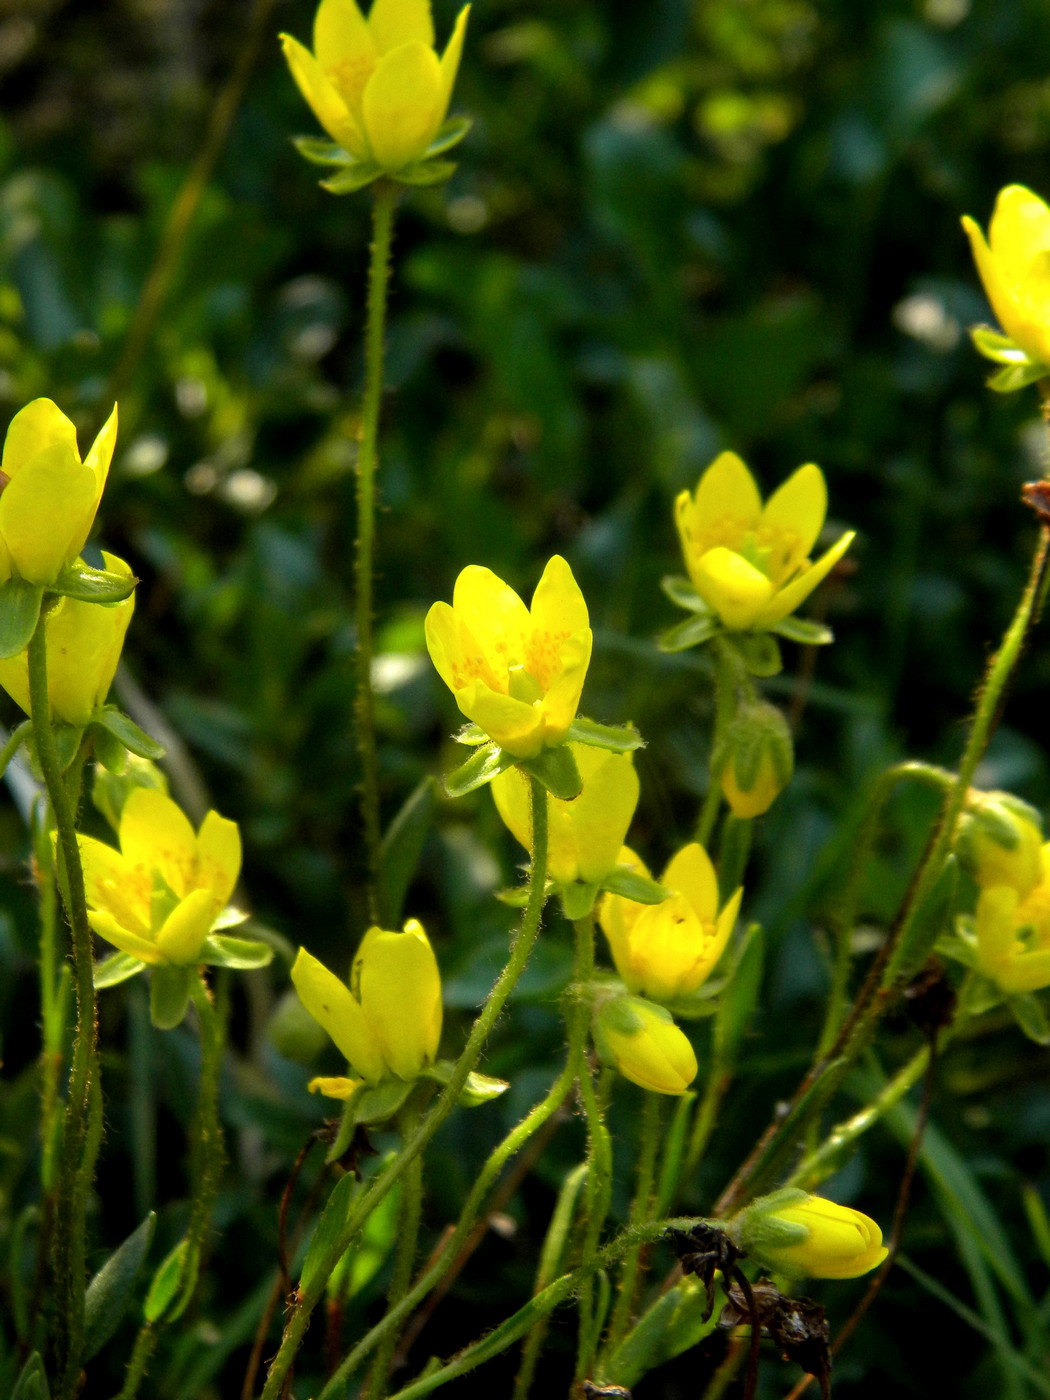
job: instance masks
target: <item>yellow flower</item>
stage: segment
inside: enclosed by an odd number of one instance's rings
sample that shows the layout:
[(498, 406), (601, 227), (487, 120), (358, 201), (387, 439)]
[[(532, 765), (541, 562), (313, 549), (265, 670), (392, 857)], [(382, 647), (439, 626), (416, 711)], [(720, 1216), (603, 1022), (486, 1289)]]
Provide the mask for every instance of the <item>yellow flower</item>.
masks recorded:
[[(706, 981), (722, 954), (737, 919), (743, 890), (738, 888), (719, 914), (717, 877), (705, 849), (695, 842), (683, 847), (669, 862), (659, 882), (671, 892), (660, 904), (645, 906), (613, 893), (605, 895), (599, 908), (599, 921), (609, 943), (616, 967), (628, 989), (658, 1002), (669, 1002), (693, 993)], [(624, 846), (617, 863), (633, 866), (639, 873), (649, 876), (648, 868), (634, 852)]]
[(103, 938), (144, 964), (196, 965), (201, 959), (202, 947), (218, 914), (226, 907), (237, 881), (242, 856), (238, 826), (211, 810), (196, 833), (177, 804), (157, 789), (137, 788), (126, 799), (119, 823), (120, 851), (89, 836), (79, 835), (91, 927)]
[(314, 22), (314, 53), (288, 35), (281, 36), (285, 56), (301, 93), (330, 137), (357, 159), (396, 173), (423, 156), (445, 120), (460, 60), (470, 5), (461, 9), (451, 38), (440, 60), (435, 52), (430, 0), (375, 0), (366, 20), (354, 0), (321, 0)]
[[(640, 787), (632, 756), (576, 743), (569, 745), (577, 764), (583, 784), (580, 796), (568, 802), (548, 796), (548, 875), (556, 884), (566, 885), (576, 881), (597, 885), (618, 862), (623, 841), (637, 805)], [(501, 818), (519, 842), (532, 852), (529, 781), (514, 767), (496, 776), (490, 787)]]
[(768, 1267), (790, 1274), (833, 1279), (847, 1279), (857, 1277), (877, 1267), (887, 1256), (888, 1250), (882, 1243), (882, 1232), (876, 1222), (861, 1212), (820, 1197), (790, 1190), (755, 1203), (742, 1214), (739, 1234), (745, 1248)]
[[(92, 715), (105, 701), (120, 658), (124, 638), (134, 610), (135, 601), (133, 593), (117, 604), (103, 605), (63, 597), (46, 617), (46, 636), (48, 687), (52, 716), (81, 729), (91, 722)], [(0, 684), (28, 715), (30, 708), (27, 651), (0, 660)], [(132, 575), (129, 565), (115, 556), (103, 554), (105, 570), (129, 579)]]
[(567, 562), (557, 554), (550, 559), (535, 590), (530, 610), (513, 590), (486, 567), (468, 566), (457, 577), (452, 605), (437, 601), (426, 617), (426, 643), (434, 665), (455, 696), (459, 709), (506, 751), (519, 758), (535, 757), (543, 747), (561, 742), (576, 714), (593, 644), (586, 604)]
[(634, 996), (618, 996), (605, 1001), (598, 1010), (594, 1025), (595, 1042), (602, 1059), (627, 1079), (650, 1091), (672, 1095), (683, 1094), (696, 1077), (698, 1066), (691, 1043), (664, 1008)]
[(1011, 995), (1039, 990), (1050, 985), (1050, 843), (1045, 843), (1040, 852), (1041, 880), (1023, 899), (1015, 887), (1004, 884), (983, 888), (977, 904), (975, 924), (979, 970), (986, 976), (995, 981), (1004, 992)]
[(982, 889), (1003, 885), (1011, 886), (1022, 900), (1041, 882), (1043, 836), (1038, 812), (1009, 793), (970, 789), (956, 839), (956, 852), (961, 862)]
[[(363, 1081), (373, 1085), (388, 1077), (413, 1080), (436, 1059), (442, 1024), (441, 982), (437, 963), (425, 931), (417, 920), (408, 920), (402, 932), (385, 931), (376, 926), (366, 932), (355, 958), (349, 987), (304, 949), (300, 949), (290, 976), (309, 1014), (323, 1027)], [(310, 1085), (336, 1097), (348, 1097), (356, 1086), (351, 1079), (324, 1079)]]
[(1024, 186), (1012, 185), (1000, 191), (990, 223), (988, 241), (974, 220), (967, 215), (962, 219), (986, 294), (1004, 332), (1033, 362), (1050, 366), (1050, 207)]
[(80, 459), (74, 425), (50, 399), (39, 398), (18, 412), (9, 426), (3, 450), (0, 501), (0, 584), (14, 575), (40, 586), (54, 583), (63, 566), (73, 562), (83, 549), (95, 518), (115, 446), (117, 426), (116, 406), (98, 435), (84, 462)]
[(724, 451), (704, 472), (693, 495), (684, 490), (675, 501), (675, 514), (687, 568), (697, 592), (730, 630), (768, 629), (794, 611), (823, 579), (852, 543), (854, 532), (847, 532), (814, 564), (808, 556), (823, 527), (827, 505), (826, 487), (822, 471), (812, 463), (801, 467), (777, 490), (764, 507), (752, 474), (736, 454)]

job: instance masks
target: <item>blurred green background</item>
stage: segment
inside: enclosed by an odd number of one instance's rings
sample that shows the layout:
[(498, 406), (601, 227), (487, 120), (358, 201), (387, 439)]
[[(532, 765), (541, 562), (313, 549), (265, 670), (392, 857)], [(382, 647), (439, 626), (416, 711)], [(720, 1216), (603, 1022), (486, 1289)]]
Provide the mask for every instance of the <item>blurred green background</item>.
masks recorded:
[[(657, 583), (679, 565), (670, 503), (724, 446), (741, 452), (768, 492), (802, 461), (818, 461), (828, 478), (833, 526), (860, 530), (846, 569), (815, 600), (838, 638), (816, 661), (790, 646), (768, 693), (798, 721), (796, 781), (761, 825), (744, 911), (770, 935), (765, 995), (724, 1122), (687, 1204), (707, 1208), (813, 1046), (826, 979), (821, 919), (842, 879), (867, 790), (879, 769), (905, 753), (953, 763), (982, 664), (1014, 608), (1036, 532), (1018, 487), (1046, 469), (1047, 441), (1034, 393), (993, 397), (965, 329), (989, 316), (958, 220), (967, 211), (986, 224), (998, 187), (1016, 181), (1050, 194), (1050, 32), (1044, 0), (479, 0), (453, 105), (476, 120), (449, 186), (405, 198), (397, 226), (380, 489), (377, 682), (387, 821), (426, 776), (451, 767), (455, 709), (422, 650), (422, 616), (468, 562), (486, 563), (527, 595), (552, 551), (567, 555), (589, 600), (597, 641), (583, 708), (597, 720), (637, 722), (647, 739), (633, 842), (658, 869), (689, 832), (705, 785), (710, 676), (696, 653), (661, 657), (651, 639), (678, 618)], [(172, 769), (177, 794), (192, 808), (209, 802), (243, 825), (246, 897), (258, 919), (342, 967), (363, 927), (353, 699), (353, 489), (369, 197), (330, 198), (288, 139), (317, 130), (279, 58), (278, 28), (309, 39), (313, 5), (174, 0), (0, 1), (0, 423), (44, 393), (92, 433), (119, 388), (122, 431), (98, 535), (142, 576), (121, 696), (148, 729), (158, 716), (185, 741)], [(1048, 1058), (1009, 1026), (990, 1025), (946, 1060), (904, 1249), (922, 1275), (899, 1268), (837, 1370), (836, 1395), (1047, 1396), (1048, 1250), (1023, 1207), (1025, 1186), (1050, 1190)], [(219, 1212), (226, 1235), (188, 1340), (167, 1346), (150, 1381), (157, 1398), (235, 1396), (274, 1254), (274, 1210), (292, 1158), (324, 1111), (265, 1033), (287, 978), (282, 964), (241, 988), (224, 1107), (234, 1168)], [(164, 1239), (177, 1236), (195, 1051), (191, 1033), (154, 1033), (135, 983), (102, 998), (110, 1103), (95, 1230), (99, 1260), (159, 1201)], [(511, 915), (491, 898), (521, 861), (483, 794), (437, 805), (407, 909), (427, 923), (447, 980), (449, 1051), (503, 959)], [(34, 1196), (34, 920), (22, 820), (10, 802), (0, 813), (1, 1228)], [(560, 1051), (555, 996), (568, 974), (568, 938), (553, 914), (543, 948), (484, 1066), (514, 1081), (507, 1100), (456, 1122), (433, 1155), (428, 1217), (435, 1230), (453, 1215), (481, 1154), (545, 1086)], [(413, 1367), (491, 1326), (528, 1290), (559, 1175), (581, 1146), (569, 1123), (414, 1348)], [(136, 305), (171, 211), (232, 72), (247, 63), (245, 88), (142, 354), (125, 354)], [(1038, 632), (980, 779), (1046, 807), (1050, 778), (1044, 745), (1050, 654)], [(928, 796), (895, 802), (863, 908), (874, 928), (891, 917), (932, 814)], [(904, 1156), (894, 1133), (878, 1130), (832, 1189), (889, 1223)], [(643, 1382), (639, 1398), (699, 1395), (721, 1353), (718, 1337)], [(96, 1362), (87, 1396), (110, 1394), (128, 1332)], [(819, 1288), (839, 1324), (864, 1285)], [(793, 1373), (768, 1360), (762, 1396), (785, 1394)], [(355, 1299), (350, 1322), (375, 1314), (382, 1274)], [(917, 1043), (901, 1025), (883, 1047), (889, 1066)], [(619, 1122), (626, 1199), (632, 1093)], [(554, 1328), (552, 1386), (572, 1329)], [(439, 37), (449, 33), (456, 5), (435, 0)], [(513, 1373), (513, 1357), (489, 1368), (494, 1395)]]

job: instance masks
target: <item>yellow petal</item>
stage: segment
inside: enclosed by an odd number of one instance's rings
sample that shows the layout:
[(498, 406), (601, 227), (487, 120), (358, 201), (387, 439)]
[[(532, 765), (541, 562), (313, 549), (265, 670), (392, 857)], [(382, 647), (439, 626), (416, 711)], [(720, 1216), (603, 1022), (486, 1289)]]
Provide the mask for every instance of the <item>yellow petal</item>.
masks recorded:
[(349, 1099), (364, 1081), (343, 1077), (316, 1077), (309, 1081), (307, 1088), (309, 1092), (322, 1094), (327, 1097), (343, 1100)]
[(497, 775), (489, 787), (501, 819), (520, 844), (531, 853), (532, 837), (530, 814), (530, 795), (528, 778), (517, 768), (512, 767)]
[(537, 630), (563, 639), (589, 629), (589, 617), (586, 602), (567, 561), (558, 554), (549, 559), (533, 595), (530, 613), (532, 625)]
[(1050, 986), (1050, 951), (1040, 950), (1019, 953), (1002, 965), (994, 977), (1003, 991), (1009, 994), (1018, 994), (1038, 991)]
[[(598, 1014), (599, 1031), (604, 1050), (612, 1055), (617, 1071), (624, 1077), (648, 1090), (673, 1095), (683, 1094), (695, 1078), (698, 1067), (692, 1044), (665, 1010), (637, 997), (621, 997), (606, 1003)], [(636, 1025), (633, 1033), (625, 1032), (617, 1023), (626, 1005), (633, 1012)]]
[(726, 627), (736, 630), (745, 630), (754, 626), (757, 618), (766, 611), (776, 589), (770, 580), (741, 555), (722, 546), (708, 550), (692, 569), (693, 580), (702, 597), (719, 615)]
[(583, 791), (574, 802), (559, 803), (552, 799), (551, 804), (569, 813), (575, 832), (575, 840), (578, 851), (579, 878), (587, 882), (598, 882), (617, 864), (638, 801), (640, 785), (631, 754), (620, 754), (590, 746), (571, 744), (571, 748), (583, 781)]
[(379, 53), (384, 54), (395, 48), (415, 41), (432, 49), (435, 39), (430, 0), (374, 0), (368, 18), (369, 27)]
[(808, 1238), (797, 1245), (776, 1248), (770, 1252), (787, 1271), (803, 1271), (815, 1277), (838, 1279), (858, 1277), (876, 1267), (886, 1258), (888, 1251), (882, 1244), (882, 1233), (877, 1223), (862, 1213), (818, 1197), (811, 1197), (795, 1205), (782, 1207), (774, 1212), (772, 1218), (802, 1225), (809, 1231)]
[(92, 503), (74, 536), (71, 547), (73, 558), (81, 552), (89, 536), (107, 479), (115, 448), (118, 426), (118, 408), (115, 403), (112, 411), (96, 438), (84, 461), (84, 465), (89, 469), (94, 480), (94, 495)]
[(46, 584), (53, 582), (64, 565), (76, 557), (81, 544), (77, 543), (84, 518), (91, 510), (95, 495), (94, 477), (63, 444), (47, 448), (25, 463), (0, 494), (0, 527), (14, 567), (21, 577), (33, 583)]
[(743, 895), (742, 885), (733, 894), (717, 917), (714, 936), (710, 950), (710, 968), (712, 971), (717, 964), (734, 930), (738, 917)]
[(440, 102), (441, 118), (443, 121), (447, 112), (459, 67), (466, 29), (471, 6), (468, 4), (460, 11), (451, 37), (440, 60)]
[(533, 628), (529, 611), (516, 592), (488, 568), (472, 565), (462, 569), (456, 580), (452, 607), (502, 680), (508, 666), (525, 664), (527, 642)]
[(150, 965), (156, 965), (164, 959), (153, 941), (133, 932), (125, 927), (106, 910), (88, 910), (88, 921), (93, 931), (117, 948)]
[(289, 35), (281, 35), (283, 51), (291, 72), (304, 98), (319, 122), (332, 139), (361, 160), (370, 159), (370, 153), (363, 133), (353, 115), (313, 55), (300, 43)]
[(998, 979), (1001, 970), (1015, 954), (1017, 947), (1015, 928), (1015, 916), (1019, 902), (1017, 891), (1009, 886), (992, 886), (981, 891), (977, 902), (975, 918), (979, 968), (987, 976)]
[(506, 668), (497, 656), (498, 666), (493, 668), (466, 621), (447, 603), (441, 601), (433, 604), (429, 610), (425, 622), (425, 633), (427, 648), (436, 669), (449, 688), (456, 692), (475, 680), (483, 681), (491, 690), (505, 690), (507, 686)]
[(384, 1075), (384, 1063), (378, 1048), (373, 1041), (360, 1006), (344, 983), (306, 950), (301, 948), (291, 971), (291, 979), (306, 1010), (325, 1030), (356, 1071), (370, 1083), (377, 1083)]
[(366, 76), (374, 66), (378, 56), (375, 40), (369, 25), (354, 0), (321, 0), (314, 19), (313, 40), (314, 55), (322, 68), (328, 72), (340, 69), (341, 65), (365, 66)]
[(406, 1081), (415, 1078), (436, 1056), (442, 1021), (441, 984), (436, 959), (422, 926), (412, 919), (401, 933), (375, 930), (362, 951), (360, 971), (360, 999), (365, 1018), (389, 1070)]
[(145, 937), (150, 934), (152, 883), (148, 868), (132, 866), (118, 850), (91, 837), (77, 834), (84, 876), (87, 903), (94, 908), (107, 911), (122, 926)]
[(556, 671), (542, 703), (545, 721), (547, 743), (557, 743), (563, 738), (577, 714), (591, 656), (592, 644), (592, 633), (589, 628), (560, 642), (557, 651)]
[(819, 467), (812, 463), (798, 468), (774, 493), (762, 510), (761, 525), (765, 529), (789, 532), (798, 537), (801, 558), (808, 556), (822, 529), (827, 509), (827, 491), (824, 477)]
[(989, 240), (991, 251), (1009, 283), (1016, 286), (1027, 271), (1030, 264), (1040, 254), (1050, 251), (1050, 209), (1045, 202), (1028, 189), (1019, 185), (1012, 185), (1000, 190), (989, 226)]
[[(605, 894), (598, 905), (598, 921), (608, 941), (615, 965), (625, 981), (631, 973), (629, 954), (629, 940), (631, 931), (645, 907), (637, 902), (615, 894)], [(640, 857), (629, 847), (623, 845), (616, 864), (627, 866), (639, 874), (651, 879), (650, 871)]]
[(546, 735), (546, 725), (543, 711), (538, 704), (529, 704), (511, 696), (495, 692), (480, 682), (475, 682), (456, 693), (457, 704), (464, 715), (475, 722), (497, 743), (518, 758), (534, 757), (543, 748)]
[(196, 880), (199, 885), (211, 891), (219, 911), (226, 906), (233, 892), (240, 873), (242, 849), (238, 825), (213, 811), (208, 811), (196, 838), (197, 860)]
[(417, 41), (399, 46), (382, 56), (364, 90), (362, 105), (364, 130), (375, 161), (386, 170), (397, 171), (422, 156), (441, 124), (441, 79), (438, 59), (433, 49)]
[(199, 961), (202, 946), (217, 911), (211, 891), (199, 889), (190, 892), (169, 914), (156, 935), (157, 948), (166, 959), (176, 965), (191, 965)]
[(728, 451), (720, 454), (707, 469), (699, 481), (694, 498), (696, 516), (701, 527), (726, 519), (736, 522), (741, 530), (755, 528), (759, 523), (761, 512), (761, 495), (748, 468), (737, 454)]
[(1008, 283), (999, 264), (989, 248), (981, 229), (970, 217), (964, 216), (961, 222), (969, 238), (978, 273), (991, 306), (1004, 332), (1023, 349), (1029, 351), (1030, 329), (1018, 306), (1015, 288)]
[(38, 398), (21, 409), (12, 420), (7, 432), (2, 457), (2, 470), (9, 477), (14, 477), (29, 460), (47, 448), (60, 447), (79, 463), (79, 455), (75, 426), (51, 399)]
[(682, 894), (702, 923), (712, 923), (715, 919), (718, 906), (718, 880), (713, 866), (705, 848), (693, 841), (678, 851), (668, 864), (660, 882), (667, 888)]
[(767, 605), (761, 608), (752, 626), (768, 627), (792, 613), (826, 576), (848, 549), (855, 537), (855, 532), (849, 531), (842, 536), (820, 559), (783, 588), (779, 590)]
[[(65, 598), (46, 621), (49, 696), (53, 713), (68, 724), (85, 728), (98, 707), (104, 703), (117, 668), (126, 632), (134, 612), (135, 598), (132, 593), (128, 598), (114, 605), (101, 605)], [(103, 554), (104, 566), (109, 572), (131, 578), (131, 570), (125, 562), (112, 555)]]
[(193, 887), (197, 853), (195, 833), (187, 817), (173, 800), (155, 789), (137, 788), (128, 796), (121, 815), (120, 838), (121, 851), (130, 863), (158, 872), (180, 900)]

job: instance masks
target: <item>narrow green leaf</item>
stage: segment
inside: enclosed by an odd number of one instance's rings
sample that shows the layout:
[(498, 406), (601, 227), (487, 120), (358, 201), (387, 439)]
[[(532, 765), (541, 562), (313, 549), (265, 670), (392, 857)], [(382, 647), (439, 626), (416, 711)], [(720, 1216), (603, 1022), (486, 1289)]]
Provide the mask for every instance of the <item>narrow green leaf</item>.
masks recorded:
[(119, 951), (94, 965), (93, 980), (96, 990), (118, 985), (145, 970), (146, 964), (124, 951)]
[(404, 1106), (415, 1087), (415, 1082), (392, 1079), (367, 1088), (355, 1097), (354, 1122), (360, 1124), (373, 1124), (386, 1122), (397, 1114)]
[(333, 194), (338, 195), (354, 193), (372, 183), (383, 175), (383, 170), (375, 164), (356, 161), (352, 164), (346, 164), (339, 172), (320, 182), (322, 188)]
[(661, 589), (673, 603), (690, 611), (715, 617), (710, 607), (697, 591), (691, 581), (683, 575), (665, 575), (660, 582)]
[(408, 889), (415, 875), (427, 837), (431, 829), (437, 806), (437, 786), (433, 778), (428, 776), (412, 792), (394, 818), (383, 837), (380, 853), (380, 864), (377, 895), (381, 922), (385, 928), (399, 928)]
[(178, 1285), (182, 1262), (187, 1250), (187, 1241), (183, 1238), (168, 1254), (157, 1269), (150, 1284), (144, 1306), (144, 1317), (147, 1322), (155, 1323), (163, 1317), (173, 1302)]
[(1018, 366), (1030, 363), (1028, 354), (1010, 338), (988, 326), (981, 325), (971, 328), (970, 335), (975, 348), (985, 357), (1003, 365)]
[(184, 1018), (190, 999), (193, 979), (197, 975), (195, 968), (162, 963), (151, 968), (151, 995), (150, 1012), (153, 1025), (160, 1029), (171, 1029), (180, 1024)]
[(94, 723), (102, 726), (130, 751), (140, 757), (154, 761), (158, 760), (165, 755), (166, 749), (148, 735), (133, 721), (115, 706), (106, 704), (94, 717)]
[(710, 612), (690, 617), (659, 635), (656, 640), (660, 650), (667, 653), (675, 653), (689, 649), (704, 643), (720, 630), (721, 625), (717, 617)]
[(300, 1279), (300, 1290), (311, 1290), (318, 1283), (321, 1266), (328, 1252), (340, 1237), (359, 1184), (352, 1172), (348, 1172), (338, 1182), (328, 1198), (310, 1242), (304, 1262)]
[(29, 1357), (16, 1382), (9, 1400), (50, 1400), (50, 1392), (42, 1359), (37, 1352), (33, 1352)]
[(336, 165), (343, 166), (356, 163), (357, 159), (336, 142), (319, 137), (294, 137), (291, 142), (297, 150), (307, 161), (319, 165)]
[(574, 800), (582, 791), (582, 780), (574, 756), (566, 743), (556, 747), (543, 749), (535, 758), (517, 760), (520, 768), (535, 779), (555, 798), (566, 801)]
[(133, 592), (138, 582), (137, 578), (96, 569), (82, 564), (73, 564), (63, 569), (54, 583), (48, 585), (48, 592), (99, 605), (115, 604), (129, 597)]
[[(466, 1107), (475, 1107), (501, 1096), (510, 1086), (507, 1081), (491, 1077), (472, 1071), (468, 1076), (466, 1083), (458, 1099), (459, 1104)], [(423, 1070), (420, 1077), (427, 1079), (444, 1086), (449, 1083), (455, 1068), (454, 1062), (449, 1060), (440, 1060)]]
[(938, 940), (949, 928), (958, 886), (958, 863), (954, 855), (950, 855), (929, 892), (916, 910), (883, 974), (882, 987), (888, 987), (897, 981), (908, 981), (922, 967)]
[(615, 867), (601, 882), (602, 890), (618, 895), (638, 903), (648, 905), (658, 904), (667, 898), (669, 891), (657, 882), (641, 874), (629, 866), (624, 865)]
[(0, 587), (0, 660), (16, 655), (27, 647), (35, 629), (40, 615), (44, 590), (42, 586), (30, 584), (21, 579), (11, 578)]
[(783, 638), (804, 645), (828, 645), (835, 639), (831, 629), (825, 625), (817, 622), (789, 615), (772, 626), (772, 631)]
[(1019, 365), (1006, 365), (990, 377), (987, 382), (987, 387), (998, 393), (1010, 393), (1022, 389), (1047, 376), (1048, 367), (1037, 363), (1027, 362)]
[(644, 746), (644, 741), (638, 730), (631, 724), (619, 726), (604, 725), (578, 715), (570, 726), (567, 736), (568, 740), (620, 753), (634, 752)]
[(492, 742), (487, 733), (478, 725), (474, 723), (467, 723), (453, 736), (456, 742), (468, 746), (474, 747)]
[(116, 1250), (94, 1276), (88, 1286), (85, 1298), (85, 1359), (89, 1360), (110, 1340), (131, 1304), (136, 1284), (151, 1245), (155, 1230), (156, 1214), (152, 1211), (139, 1226)]
[(404, 184), (415, 187), (427, 187), (442, 183), (448, 180), (457, 168), (454, 162), (428, 159), (412, 165), (392, 174), (392, 178)]
[(445, 792), (452, 798), (463, 796), (490, 782), (500, 773), (513, 765), (516, 759), (492, 743), (478, 748), (467, 761), (444, 779)]
[(429, 159), (445, 152), (457, 144), (467, 135), (473, 124), (473, 120), (469, 115), (462, 114), (449, 118), (445, 121), (435, 137), (426, 150), (424, 158)]
[(210, 965), (239, 970), (253, 970), (268, 966), (273, 959), (274, 951), (272, 947), (263, 942), (219, 934), (211, 934), (205, 940), (201, 955), (201, 961)]
[(120, 778), (126, 771), (128, 760), (128, 750), (109, 730), (101, 725), (96, 725), (93, 732), (94, 755), (107, 771)]

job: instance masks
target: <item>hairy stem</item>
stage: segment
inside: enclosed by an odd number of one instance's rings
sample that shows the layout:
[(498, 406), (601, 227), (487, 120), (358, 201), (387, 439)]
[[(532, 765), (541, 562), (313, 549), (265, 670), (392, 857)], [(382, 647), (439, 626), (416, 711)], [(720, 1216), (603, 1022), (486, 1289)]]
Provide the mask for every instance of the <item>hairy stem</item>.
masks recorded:
[[(388, 1309), (393, 1309), (404, 1300), (411, 1282), (415, 1261), (422, 1210), (423, 1180), (423, 1159), (417, 1155), (401, 1183), (401, 1197), (399, 1205), (397, 1242), (392, 1277), (388, 1293)], [(377, 1349), (367, 1393), (369, 1400), (384, 1400), (398, 1337), (397, 1328), (390, 1327)], [(416, 1127), (417, 1113), (405, 1114), (402, 1126), (402, 1139), (408, 1139)]]
[[(647, 1223), (653, 1212), (656, 1159), (661, 1142), (662, 1111), (663, 1105), (661, 1096), (655, 1093), (646, 1093), (640, 1125), (640, 1137), (635, 1190), (629, 1214), (629, 1224), (635, 1228)], [(637, 1242), (628, 1248), (621, 1263), (619, 1289), (606, 1342), (606, 1353), (611, 1355), (626, 1334), (632, 1317), (642, 1258), (643, 1246)]]

